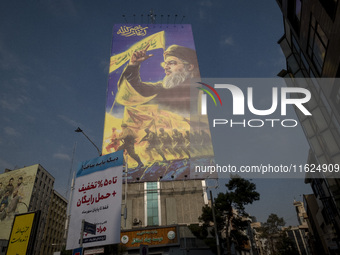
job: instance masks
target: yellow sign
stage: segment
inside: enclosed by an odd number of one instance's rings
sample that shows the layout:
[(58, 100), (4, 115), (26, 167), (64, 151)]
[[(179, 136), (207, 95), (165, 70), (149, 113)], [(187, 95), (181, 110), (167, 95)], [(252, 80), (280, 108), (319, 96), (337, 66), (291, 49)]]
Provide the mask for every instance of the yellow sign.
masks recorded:
[(24, 255), (26, 254), (29, 242), (33, 224), (35, 213), (30, 213), (28, 214), (18, 215), (16, 216), (14, 221), (10, 238), (6, 255)]

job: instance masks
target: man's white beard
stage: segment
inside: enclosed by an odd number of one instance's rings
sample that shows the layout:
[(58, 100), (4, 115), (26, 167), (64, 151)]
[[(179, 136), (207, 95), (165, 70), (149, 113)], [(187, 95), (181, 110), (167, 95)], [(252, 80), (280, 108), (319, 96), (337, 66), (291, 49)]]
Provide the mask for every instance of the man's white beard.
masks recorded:
[(184, 81), (190, 78), (191, 78), (191, 72), (184, 69), (183, 70), (183, 71), (175, 73), (170, 74), (172, 75), (166, 76), (164, 77), (163, 82), (163, 87), (167, 89), (173, 88), (184, 83)]

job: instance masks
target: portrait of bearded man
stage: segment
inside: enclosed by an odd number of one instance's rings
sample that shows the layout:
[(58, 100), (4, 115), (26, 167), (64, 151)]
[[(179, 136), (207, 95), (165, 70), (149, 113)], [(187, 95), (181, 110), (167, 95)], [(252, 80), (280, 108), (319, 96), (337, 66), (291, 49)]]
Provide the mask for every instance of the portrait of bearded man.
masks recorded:
[[(199, 113), (200, 100), (203, 92), (197, 88), (200, 77), (199, 67), (190, 25), (174, 26), (151, 26), (145, 27), (146, 34), (140, 36), (132, 33), (128, 28), (117, 24), (114, 29), (110, 63), (105, 121), (104, 136), (108, 137), (111, 132), (112, 128), (116, 128), (118, 133), (122, 132), (118, 127), (123, 123), (137, 134), (133, 145), (135, 152), (140, 158), (141, 164), (135, 160), (131, 156), (127, 158), (129, 173), (129, 177), (133, 180), (138, 177), (146, 181), (157, 181), (158, 176), (163, 175), (172, 176), (169, 171), (176, 171), (180, 169), (179, 179), (189, 176), (191, 161), (201, 160), (201, 156), (208, 156), (206, 160), (210, 160), (212, 152), (205, 150), (196, 150), (192, 154), (189, 149), (190, 142), (182, 143), (181, 139), (174, 140), (172, 138), (187, 134), (189, 140), (191, 129), (200, 131), (209, 127), (208, 119)], [(160, 139), (164, 133), (168, 134), (169, 139), (164, 139), (158, 142), (152, 140), (146, 133), (152, 134), (153, 137)], [(104, 140), (103, 145), (104, 154), (111, 152), (106, 149), (108, 142)]]
[(122, 74), (118, 85), (124, 79), (132, 86), (137, 93), (144, 97), (152, 97), (146, 104), (157, 104), (161, 110), (169, 110), (177, 113), (188, 114), (190, 111), (190, 89), (191, 79), (200, 77), (199, 72), (196, 51), (187, 47), (176, 45), (169, 46), (164, 52), (164, 62), (161, 63), (165, 73), (165, 77), (161, 80), (157, 82), (143, 82), (140, 76), (140, 67), (142, 63), (153, 56), (152, 54), (147, 55), (148, 45), (144, 49), (133, 53), (128, 64)]

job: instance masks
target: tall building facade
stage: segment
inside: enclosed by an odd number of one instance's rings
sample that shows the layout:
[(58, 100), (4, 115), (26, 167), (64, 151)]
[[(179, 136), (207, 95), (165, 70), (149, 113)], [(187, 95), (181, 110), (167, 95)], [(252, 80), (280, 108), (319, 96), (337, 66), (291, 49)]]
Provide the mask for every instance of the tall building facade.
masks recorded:
[(285, 230), (286, 235), (292, 240), (296, 247), (299, 254), (300, 255), (308, 255), (310, 254), (307, 243), (306, 242), (305, 236), (305, 232), (304, 230), (299, 228), (300, 227), (292, 227), (290, 228)]
[(40, 255), (52, 254), (57, 251), (60, 251), (65, 245), (65, 226), (67, 215), (67, 207), (68, 203), (66, 199), (57, 192), (58, 191), (53, 190), (52, 196), (49, 205), (47, 219), (44, 232), (44, 239), (43, 237), (44, 242), (40, 250)]
[[(284, 36), (278, 41), (286, 58), (286, 70), (280, 71), (279, 76), (292, 78), (287, 85), (307, 88), (311, 93), (312, 99), (306, 104), (313, 116), (304, 116), (296, 112), (310, 147), (308, 163), (317, 166), (326, 165), (332, 167), (340, 165), (340, 84), (336, 78), (340, 76), (340, 5), (338, 0), (313, 0), (309, 1), (295, 0), (276, 0), (283, 14), (284, 28)], [(320, 207), (314, 212), (322, 215), (324, 224), (323, 228), (328, 229), (326, 237), (320, 234), (320, 239), (324, 238), (328, 248), (327, 254), (338, 254), (340, 250), (340, 182), (338, 178), (339, 173), (315, 171), (315, 173), (306, 176), (305, 182), (310, 184)]]
[(193, 165), (204, 165), (210, 163), (213, 157), (208, 120), (206, 116), (197, 116), (197, 100), (201, 90), (191, 91), (191, 79), (200, 77), (198, 63), (191, 26), (187, 24), (170, 26), (165, 24), (154, 26), (147, 24), (115, 24), (113, 28), (104, 130), (102, 151), (103, 155), (121, 150), (125, 150), (126, 177), (123, 189), (122, 229), (121, 233), (122, 243), (128, 250), (128, 254), (139, 254), (140, 245), (148, 245), (151, 254), (186, 254), (195, 250), (194, 254), (210, 254), (207, 250), (199, 251), (206, 248), (189, 230), (188, 225), (198, 224), (202, 209), (208, 202), (204, 179), (209, 175), (193, 173)]
[[(39, 223), (33, 250), (33, 254), (36, 255), (41, 254), (42, 247), (46, 245), (50, 245), (45, 238), (45, 229), (47, 226), (47, 219), (50, 217), (49, 210), (51, 200), (54, 196), (54, 192), (53, 188), (55, 179), (51, 174), (40, 165), (38, 164), (19, 169), (13, 170), (6, 169), (4, 173), (0, 175), (0, 186), (1, 206), (0, 237), (2, 246), (0, 250), (5, 252), (7, 248), (9, 238), (12, 224), (15, 216), (17, 214), (29, 212), (40, 211), (40, 216)], [(65, 230), (63, 226), (61, 230)]]
[(310, 245), (309, 236), (310, 238), (307, 220), (307, 214), (305, 208), (304, 203), (300, 201), (294, 201), (293, 205), (295, 206), (296, 211), (299, 224), (299, 226), (293, 227), (287, 230), (287, 236), (292, 240), (293, 240), (296, 245), (297, 248), (300, 255), (306, 254), (313, 254), (310, 249), (311, 243)]
[(261, 237), (262, 232), (258, 230), (262, 227), (262, 223), (260, 222), (255, 221), (251, 223), (251, 228), (253, 229), (254, 237), (254, 244), (251, 244), (255, 246), (254, 250), (254, 254), (261, 255), (265, 255), (266, 242), (267, 240)]
[(314, 194), (304, 195), (304, 202), (306, 206), (307, 219), (306, 220), (308, 225), (309, 231), (308, 241), (310, 248), (312, 254), (328, 254), (328, 243), (326, 238), (328, 230), (325, 226), (326, 224), (323, 219), (321, 211), (319, 207), (318, 202)]
[(122, 243), (126, 246), (128, 254), (139, 254), (140, 245), (148, 245), (150, 254), (211, 254), (211, 252), (205, 244), (194, 236), (189, 229), (187, 225), (200, 223), (198, 219), (202, 212), (202, 207), (208, 203), (206, 182), (203, 180), (184, 180), (182, 181), (174, 181), (142, 182), (128, 183), (126, 187), (122, 187), (127, 191), (123, 196), (121, 231)]

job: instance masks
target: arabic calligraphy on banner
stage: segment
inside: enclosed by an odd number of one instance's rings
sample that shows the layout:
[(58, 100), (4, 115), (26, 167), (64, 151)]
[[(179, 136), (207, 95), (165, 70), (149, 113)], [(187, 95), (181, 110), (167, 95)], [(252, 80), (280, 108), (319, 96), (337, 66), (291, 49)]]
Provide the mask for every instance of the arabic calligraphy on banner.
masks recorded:
[(69, 231), (67, 242), (67, 249), (72, 249), (77, 248), (80, 238), (81, 222), (84, 218), (85, 221), (96, 225), (96, 234), (84, 233), (83, 242), (83, 247), (91, 247), (101, 245), (107, 245), (119, 242), (120, 238), (121, 205), (122, 193), (123, 152), (119, 151), (115, 153), (93, 159), (79, 164), (75, 182), (75, 186), (71, 203), (71, 215)]
[(121, 26), (117, 33), (118, 34), (127, 37), (136, 35), (137, 36), (145, 36), (147, 32), (147, 28), (149, 27), (141, 27), (141, 25), (139, 25), (134, 27), (128, 26)]
[(17, 215), (13, 224), (12, 230), (9, 242), (8, 249), (6, 254), (9, 255), (24, 255), (26, 254), (30, 238), (34, 219), (35, 213), (28, 213), (30, 214)]

